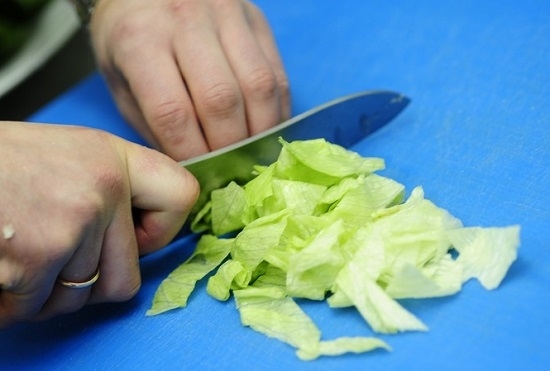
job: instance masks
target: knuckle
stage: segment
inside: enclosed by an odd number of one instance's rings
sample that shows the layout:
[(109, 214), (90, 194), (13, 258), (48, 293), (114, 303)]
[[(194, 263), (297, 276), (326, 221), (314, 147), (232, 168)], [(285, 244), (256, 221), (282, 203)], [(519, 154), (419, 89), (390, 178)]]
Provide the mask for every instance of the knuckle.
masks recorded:
[(77, 200), (74, 201), (74, 206), (76, 213), (81, 212), (83, 217), (94, 218), (106, 209), (106, 197), (101, 196), (104, 194), (109, 198), (117, 199), (122, 195), (126, 195), (126, 190), (129, 186), (124, 175), (110, 164), (101, 164), (92, 169), (95, 181), (97, 182), (99, 189), (98, 193), (92, 192), (79, 196)]
[[(128, 199), (129, 187), (127, 180), (117, 167), (107, 162), (99, 161), (86, 168), (86, 177), (93, 182), (93, 186), (71, 191), (62, 190), (55, 196), (60, 204), (59, 210), (46, 226), (46, 233), (48, 237), (46, 241), (44, 256), (50, 263), (62, 261), (80, 242), (85, 232), (103, 219), (113, 207), (111, 200)], [(56, 228), (59, 223), (63, 223), (64, 228)]]
[(120, 21), (113, 25), (112, 31), (110, 35), (111, 39), (118, 45), (126, 45), (120, 41), (122, 41), (135, 39), (135, 37), (143, 33), (147, 26), (147, 22), (145, 17), (139, 12), (134, 12), (125, 17)]
[[(151, 53), (158, 51), (162, 44), (164, 47), (163, 40), (158, 38), (158, 33), (151, 33), (151, 20), (147, 12), (130, 12), (122, 19), (115, 23), (109, 31), (107, 39), (92, 39), (95, 41), (94, 48), (101, 67), (101, 63), (113, 63), (124, 71), (123, 67), (143, 54), (145, 49)], [(158, 30), (163, 31), (162, 25), (157, 24)], [(116, 48), (109, 47), (116, 44)]]
[(96, 193), (89, 193), (71, 197), (67, 197), (65, 201), (68, 206), (65, 210), (65, 217), (68, 222), (64, 228), (51, 228), (47, 239), (47, 245), (38, 260), (46, 264), (53, 264), (65, 261), (70, 252), (78, 245), (84, 232), (102, 216), (106, 207), (106, 201)]
[(168, 6), (172, 14), (181, 14), (182, 16), (186, 16), (186, 15), (191, 13), (192, 15), (193, 10), (197, 8), (195, 7), (201, 4), (195, 1), (189, 0), (172, 0), (168, 2)]
[(278, 85), (277, 80), (275, 76), (269, 68), (263, 68), (259, 69), (250, 75), (244, 85), (243, 89), (246, 94), (250, 94), (257, 98), (264, 99), (268, 99), (272, 98), (277, 95), (278, 89)]
[(176, 22), (179, 28), (185, 32), (194, 32), (199, 30), (205, 25), (202, 21), (205, 16), (209, 16), (206, 1), (186, 0), (168, 0), (167, 5), (167, 9), (172, 20)]
[(211, 0), (210, 3), (211, 3), (211, 7), (217, 9), (225, 9), (238, 8), (242, 8), (244, 5), (242, 0)]
[(182, 140), (182, 127), (190, 120), (189, 111), (184, 108), (183, 104), (173, 101), (172, 101), (159, 104), (152, 108), (149, 119), (155, 129), (155, 135), (160, 142), (164, 143), (166, 142), (175, 144), (179, 144)]
[(200, 100), (202, 106), (205, 114), (208, 116), (219, 117), (227, 117), (232, 115), (236, 111), (237, 111), (241, 104), (241, 97), (237, 89), (229, 84), (224, 83), (220, 83), (211, 87), (205, 91)]

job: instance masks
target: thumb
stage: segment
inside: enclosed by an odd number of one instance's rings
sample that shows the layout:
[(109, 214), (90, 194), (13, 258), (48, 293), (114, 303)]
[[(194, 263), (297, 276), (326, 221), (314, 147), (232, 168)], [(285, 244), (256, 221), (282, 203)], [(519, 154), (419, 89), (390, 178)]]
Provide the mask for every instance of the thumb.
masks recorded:
[(134, 210), (134, 218), (135, 232), (140, 254), (146, 254), (156, 250), (168, 244), (181, 229), (199, 195), (199, 184), (195, 177), (171, 158), (157, 151), (132, 143), (126, 150), (126, 160), (132, 200), (132, 206)]

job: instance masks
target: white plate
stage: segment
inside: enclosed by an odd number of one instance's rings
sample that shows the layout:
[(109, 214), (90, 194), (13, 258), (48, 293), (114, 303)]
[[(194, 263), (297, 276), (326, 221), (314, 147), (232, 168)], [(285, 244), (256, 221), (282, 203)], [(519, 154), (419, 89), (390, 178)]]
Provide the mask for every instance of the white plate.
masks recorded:
[(13, 57), (0, 67), (0, 98), (14, 88), (43, 64), (77, 31), (80, 26), (78, 17), (68, 0), (55, 0), (42, 11), (37, 20), (36, 28), (31, 37), (19, 51)]

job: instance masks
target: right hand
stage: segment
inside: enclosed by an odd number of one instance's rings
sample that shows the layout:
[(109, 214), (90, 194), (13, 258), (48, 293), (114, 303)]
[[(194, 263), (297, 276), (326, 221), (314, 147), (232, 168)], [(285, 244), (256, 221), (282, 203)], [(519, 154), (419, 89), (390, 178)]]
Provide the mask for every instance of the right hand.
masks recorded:
[(99, 68), (105, 77), (121, 113), (150, 144), (177, 160), (187, 159), (231, 144), (272, 127), (290, 117), (290, 97), (287, 77), (272, 32), (262, 11), (249, 0), (103, 0), (97, 2), (90, 27), (93, 47)]
[[(0, 130), (0, 329), (16, 322), (45, 319), (58, 314), (72, 312), (89, 303), (127, 300), (134, 296), (140, 286), (139, 256), (156, 250), (168, 244), (181, 228), (198, 195), (198, 183), (194, 177), (170, 158), (158, 152), (97, 130), (64, 126), (1, 122)], [(69, 289), (57, 283), (58, 276), (68, 281), (81, 282), (91, 278), (99, 267), (100, 273), (98, 281), (89, 288)]]

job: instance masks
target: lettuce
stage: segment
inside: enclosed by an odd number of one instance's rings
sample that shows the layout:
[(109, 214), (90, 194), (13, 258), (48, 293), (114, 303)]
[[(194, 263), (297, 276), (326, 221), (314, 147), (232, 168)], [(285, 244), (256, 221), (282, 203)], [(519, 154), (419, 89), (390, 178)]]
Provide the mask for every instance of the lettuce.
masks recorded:
[(471, 278), (477, 278), (485, 289), (492, 290), (498, 287), (503, 279), (509, 267), (517, 258), (517, 247), (519, 244), (520, 226), (511, 226), (502, 228), (484, 228), (476, 227), (453, 230), (447, 232), (451, 242), (454, 247), (460, 254), (457, 261), (463, 268), (463, 282)]
[(196, 283), (221, 264), (229, 254), (233, 242), (229, 239), (219, 239), (213, 236), (205, 235), (199, 241), (196, 249), (189, 259), (177, 268), (162, 282), (153, 299), (152, 307), (147, 311), (147, 315), (155, 315), (173, 309), (187, 306), (187, 301), (194, 288)]
[[(301, 309), (295, 299), (325, 301), (332, 308), (354, 307), (375, 333), (392, 334), (407, 331), (427, 331), (429, 327), (401, 304), (398, 300), (448, 296), (459, 292), (466, 281), (474, 278), (491, 291), (499, 286), (518, 254), (520, 226), (496, 228), (464, 227), (460, 220), (425, 198), (422, 187), (415, 187), (405, 200), (405, 186), (393, 180), (374, 173), (385, 166), (383, 159), (364, 157), (321, 139), (288, 143), (280, 138), (282, 148), (278, 160), (271, 165), (254, 167), (255, 178), (243, 186), (233, 183), (212, 192), (210, 200), (193, 220), (192, 230), (204, 233), (193, 256), (173, 272), (161, 283), (148, 314), (155, 314), (186, 305), (196, 282), (211, 272), (206, 291), (217, 300), (227, 300), (233, 295), (243, 325), (288, 344), (296, 349), (297, 356), (303, 360), (312, 360), (322, 356), (335, 356), (350, 352), (359, 353), (376, 349), (391, 350), (385, 342), (373, 337), (344, 337), (325, 340), (315, 324)], [(224, 237), (231, 232), (235, 237)]]

